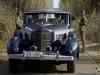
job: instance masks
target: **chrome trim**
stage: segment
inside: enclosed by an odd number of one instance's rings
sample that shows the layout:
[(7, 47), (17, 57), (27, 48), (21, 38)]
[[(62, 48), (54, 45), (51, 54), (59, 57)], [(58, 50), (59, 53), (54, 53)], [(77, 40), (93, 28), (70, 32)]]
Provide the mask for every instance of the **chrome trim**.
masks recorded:
[(58, 55), (60, 56), (52, 55), (42, 55), (39, 57), (24, 57), (24, 55), (22, 54), (8, 54), (8, 58), (11, 59), (20, 59), (25, 60), (25, 59), (38, 60), (49, 60), (62, 61), (73, 61), (74, 59), (74, 57), (72, 56), (68, 56)]

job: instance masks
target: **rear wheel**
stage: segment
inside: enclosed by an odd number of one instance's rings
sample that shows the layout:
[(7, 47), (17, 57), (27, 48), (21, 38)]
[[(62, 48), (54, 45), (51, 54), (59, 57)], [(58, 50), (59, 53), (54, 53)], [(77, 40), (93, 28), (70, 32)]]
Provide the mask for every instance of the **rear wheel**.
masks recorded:
[(70, 73), (74, 73), (75, 71), (75, 66), (74, 61), (68, 61), (67, 66), (67, 72)]

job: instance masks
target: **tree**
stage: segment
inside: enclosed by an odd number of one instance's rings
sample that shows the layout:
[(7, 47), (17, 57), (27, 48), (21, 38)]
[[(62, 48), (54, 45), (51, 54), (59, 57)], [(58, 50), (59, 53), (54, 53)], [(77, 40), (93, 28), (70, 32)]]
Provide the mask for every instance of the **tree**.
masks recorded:
[(73, 0), (60, 0), (60, 4), (61, 8), (65, 8), (63, 9), (67, 10), (71, 9), (70, 4), (71, 6), (71, 1)]
[(37, 9), (44, 8), (48, 8), (48, 4), (47, 6), (48, 2), (47, 0), (24, 0), (25, 2), (24, 10), (25, 9)]

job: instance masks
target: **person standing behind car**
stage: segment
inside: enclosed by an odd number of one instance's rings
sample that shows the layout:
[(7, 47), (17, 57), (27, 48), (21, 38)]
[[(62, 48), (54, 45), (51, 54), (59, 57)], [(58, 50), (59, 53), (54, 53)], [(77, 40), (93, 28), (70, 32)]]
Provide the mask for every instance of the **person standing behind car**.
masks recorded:
[(14, 32), (12, 37), (9, 41), (7, 45), (8, 52), (11, 50), (15, 51), (20, 52), (20, 43), (22, 39), (22, 28), (20, 26), (16, 25), (16, 29), (15, 32)]
[(67, 37), (67, 33), (64, 33), (62, 37), (61, 44), (60, 53), (61, 55), (65, 55), (66, 54), (65, 51), (66, 49), (65, 48), (66, 42), (68, 38)]
[(22, 29), (18, 26), (17, 25), (15, 32), (14, 31), (13, 35), (9, 41), (8, 40), (7, 47), (8, 53), (14, 52), (12, 53), (17, 52), (19, 51), (19, 47), (20, 37), (19, 39), (20, 35), (20, 29)]
[(16, 25), (16, 28), (13, 34), (14, 35), (18, 36), (20, 39), (20, 37), (22, 33), (22, 28), (18, 25)]
[(79, 48), (78, 43), (75, 36), (73, 32), (69, 32), (68, 39), (65, 46), (66, 51), (65, 49), (66, 52), (64, 53), (69, 53), (69, 54), (74, 56), (78, 58), (79, 58)]

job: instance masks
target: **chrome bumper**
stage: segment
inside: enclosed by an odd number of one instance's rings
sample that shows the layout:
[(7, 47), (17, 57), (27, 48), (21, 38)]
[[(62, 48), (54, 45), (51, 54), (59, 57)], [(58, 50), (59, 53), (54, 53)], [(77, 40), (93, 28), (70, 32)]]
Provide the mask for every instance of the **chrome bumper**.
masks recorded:
[(16, 59), (27, 60), (25, 59), (34, 60), (49, 60), (53, 61), (51, 60), (56, 61), (73, 61), (74, 59), (74, 57), (72, 56), (68, 56), (58, 55), (60, 56), (52, 55), (42, 55), (39, 57), (33, 57), (35, 56), (31, 57), (24, 57), (24, 55), (22, 54), (8, 54), (8, 59)]

